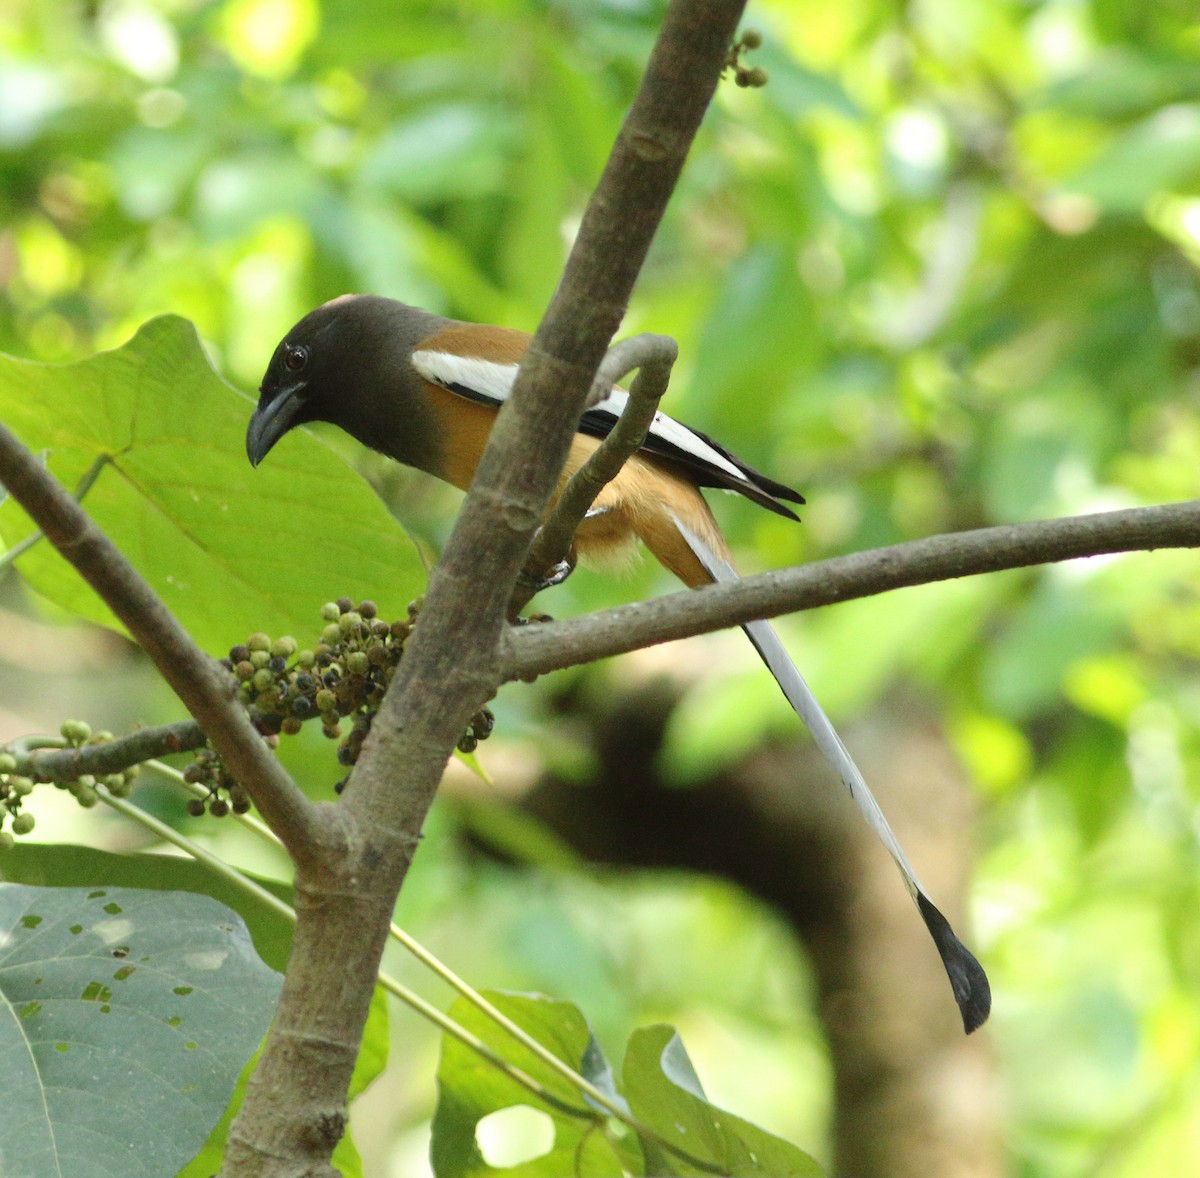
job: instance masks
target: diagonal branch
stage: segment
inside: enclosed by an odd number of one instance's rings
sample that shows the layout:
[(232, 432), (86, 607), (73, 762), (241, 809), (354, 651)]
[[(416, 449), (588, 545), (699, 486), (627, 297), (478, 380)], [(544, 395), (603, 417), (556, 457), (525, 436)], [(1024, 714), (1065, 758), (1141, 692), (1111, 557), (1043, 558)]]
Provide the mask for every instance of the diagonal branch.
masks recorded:
[(595, 378), (588, 400), (589, 408), (612, 394), (614, 384), (636, 369), (638, 373), (630, 388), (627, 403), (615, 426), (581, 468), (567, 482), (552, 511), (534, 538), (509, 609), (514, 617), (538, 591), (537, 579), (568, 556), (576, 531), (599, 494), (643, 443), (657, 412), (658, 403), (666, 391), (679, 348), (669, 336), (644, 334), (621, 341), (610, 348)]
[(943, 535), (749, 577), (739, 582), (673, 593), (652, 601), (612, 609), (581, 618), (510, 630), (503, 637), (503, 664), (507, 678), (524, 678), (657, 644), (778, 615), (947, 579), (1113, 553), (1200, 547), (1200, 499), (1188, 502), (986, 528)]
[(236, 699), (233, 679), (192, 641), (154, 591), (70, 495), (4, 425), (0, 423), (0, 479), (37, 526), (121, 620), (223, 756), (232, 773), (248, 789), (267, 823), (274, 829), (298, 863), (311, 860), (319, 840), (330, 833), (316, 806), (305, 798), (271, 752)]

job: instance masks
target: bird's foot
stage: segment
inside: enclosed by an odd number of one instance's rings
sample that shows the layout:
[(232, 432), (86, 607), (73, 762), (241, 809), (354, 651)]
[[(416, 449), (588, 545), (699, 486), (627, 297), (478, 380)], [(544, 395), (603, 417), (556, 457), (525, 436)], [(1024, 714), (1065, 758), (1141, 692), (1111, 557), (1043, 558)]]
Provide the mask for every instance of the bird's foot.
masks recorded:
[(563, 560), (554, 565), (546, 574), (539, 578), (528, 577), (523, 571), (518, 577), (517, 583), (525, 589), (532, 590), (535, 594), (563, 583), (570, 575), (574, 568), (574, 562)]

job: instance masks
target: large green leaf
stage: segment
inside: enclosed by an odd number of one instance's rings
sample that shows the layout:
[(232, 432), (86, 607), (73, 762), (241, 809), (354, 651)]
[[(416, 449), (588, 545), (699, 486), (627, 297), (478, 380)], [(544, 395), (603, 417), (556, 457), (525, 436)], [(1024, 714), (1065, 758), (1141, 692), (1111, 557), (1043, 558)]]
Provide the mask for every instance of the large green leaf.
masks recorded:
[(697, 1175), (715, 1172), (726, 1175), (769, 1178), (820, 1178), (821, 1171), (814, 1159), (791, 1144), (709, 1103), (678, 1035), (672, 1027), (662, 1025), (638, 1029), (629, 1040), (622, 1076), (631, 1113), (639, 1120), (706, 1166), (695, 1166), (651, 1143), (644, 1143), (656, 1162), (651, 1172), (664, 1174)]
[[(115, 854), (85, 847), (20, 841), (0, 859), (0, 877), (11, 882), (40, 885), (121, 886), (206, 894), (234, 909), (244, 920), (259, 955), (272, 969), (284, 970), (292, 942), (293, 923), (190, 858), (152, 854)], [(379, 987), (374, 994), (348, 1097), (353, 1100), (383, 1071), (387, 1061), (389, 1043), (387, 994)], [(200, 1153), (183, 1173), (184, 1178), (206, 1178), (219, 1168), (228, 1129), (244, 1095), (244, 1084), (253, 1067), (246, 1067), (231, 1101)], [(363, 1173), (349, 1134), (336, 1150), (334, 1160), (345, 1178)], [(291, 887), (256, 876), (254, 881), (291, 904)]]
[[(547, 1102), (541, 1102), (474, 1051), (447, 1036), (438, 1073), (439, 1101), (433, 1124), (431, 1155), (437, 1178), (472, 1178), (499, 1174), (514, 1178), (556, 1178), (617, 1173), (667, 1175), (727, 1174), (781, 1178), (820, 1178), (821, 1170), (810, 1156), (779, 1138), (708, 1103), (675, 1029), (661, 1025), (634, 1032), (627, 1049), (621, 1091), (582, 1013), (574, 1005), (540, 996), (491, 992), (486, 996), (505, 1014), (658, 1135), (643, 1137), (639, 1145), (622, 1127), (591, 1120), (586, 1114), (591, 1107), (573, 1088), (461, 998), (451, 1010), (452, 1016), (503, 1058), (543, 1084), (555, 1099), (581, 1110), (575, 1117)], [(534, 1106), (552, 1121), (553, 1141), (541, 1155), (508, 1167), (487, 1162), (479, 1143), (480, 1126), (489, 1116), (522, 1106)], [(682, 1152), (664, 1148), (664, 1140)]]
[[(302, 430), (289, 435), (258, 471), (251, 470), (244, 454), (244, 433), (253, 403), (215, 375), (190, 324), (172, 315), (151, 320), (123, 347), (68, 366), (40, 364), (0, 355), (0, 417), (33, 451), (47, 451), (51, 473), (72, 489), (98, 460), (105, 463), (84, 501), (87, 509), (202, 645), (216, 653), (257, 630), (305, 636), (319, 629), (318, 607), (330, 597), (372, 598), (395, 616), (424, 583), (424, 573), (413, 545), (367, 486), (330, 449)], [(19, 560), (20, 570), (34, 588), (61, 606), (104, 624), (116, 625), (107, 608), (47, 544), (38, 544)], [(31, 531), (30, 523), (12, 499), (0, 506), (0, 537), (10, 545)]]
[(226, 1106), (239, 1072), (264, 1034), (280, 987), (280, 977), (261, 962), (238, 915), (215, 901), (199, 895), (118, 888), (38, 888), (5, 883), (0, 890), (0, 1075), (4, 1075), (5, 1115), (0, 1120), (0, 1157), (6, 1178), (132, 1178), (173, 1175), (195, 1153)]
[[(293, 925), (289, 920), (192, 859), (176, 855), (146, 854), (118, 854), (78, 845), (41, 843), (20, 840), (0, 858), (0, 880), (34, 886), (90, 888), (101, 886), (195, 893), (207, 896), (235, 910), (246, 924), (258, 955), (273, 969), (283, 972), (291, 949)], [(256, 875), (254, 881), (290, 904), (292, 900), (291, 887)]]
[[(571, 1086), (463, 998), (452, 1006), (450, 1016), (508, 1061), (541, 1083), (561, 1103), (581, 1110), (577, 1117), (542, 1101), (455, 1038), (445, 1037), (438, 1072), (438, 1104), (432, 1127), (431, 1158), (437, 1178), (468, 1178), (503, 1175), (513, 1178), (605, 1178), (625, 1173), (619, 1148), (601, 1132), (582, 1098)], [(504, 1013), (575, 1070), (585, 1067), (598, 1076), (604, 1073), (600, 1054), (584, 1017), (574, 1005), (540, 996), (487, 992), (486, 997)], [(532, 1106), (549, 1117), (555, 1130), (551, 1147), (539, 1156), (512, 1166), (498, 1167), (487, 1163), (476, 1137), (481, 1122), (492, 1113), (521, 1106)]]

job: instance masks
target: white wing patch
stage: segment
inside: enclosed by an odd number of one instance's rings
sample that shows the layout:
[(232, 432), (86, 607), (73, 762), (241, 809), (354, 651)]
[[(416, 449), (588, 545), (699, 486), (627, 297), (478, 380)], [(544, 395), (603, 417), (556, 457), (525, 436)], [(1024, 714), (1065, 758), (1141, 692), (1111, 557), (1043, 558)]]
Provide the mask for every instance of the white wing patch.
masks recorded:
[[(499, 404), (509, 397), (518, 369), (518, 364), (506, 364), (434, 350), (417, 350), (412, 355), (412, 363), (420, 375), (431, 382), (455, 392), (454, 386), (472, 390), (480, 399)], [(744, 472), (722, 454), (704, 441), (688, 428), (661, 412), (656, 412), (649, 431), (651, 435), (720, 470), (740, 482), (747, 481)], [(615, 388), (610, 395), (592, 407), (592, 412), (603, 412), (619, 418), (628, 401), (628, 392)]]
[[(656, 412), (649, 430), (649, 434), (670, 444), (742, 482), (747, 482), (745, 473), (728, 459), (685, 426), (661, 412)], [(608, 397), (593, 406), (593, 411), (607, 412), (618, 418), (622, 414), (628, 401), (628, 393), (620, 389), (615, 389)]]
[(518, 364), (503, 364), (474, 357), (465, 357), (445, 352), (419, 349), (412, 354), (412, 362), (419, 374), (431, 382), (446, 387), (457, 385), (473, 390), (485, 399), (500, 403), (506, 400), (512, 388), (518, 369)]

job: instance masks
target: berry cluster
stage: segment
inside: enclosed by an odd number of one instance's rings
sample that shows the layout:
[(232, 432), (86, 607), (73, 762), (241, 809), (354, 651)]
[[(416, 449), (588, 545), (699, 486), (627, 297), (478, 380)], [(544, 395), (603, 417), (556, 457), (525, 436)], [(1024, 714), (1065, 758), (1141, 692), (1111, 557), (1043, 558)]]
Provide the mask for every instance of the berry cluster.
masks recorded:
[[(239, 699), (251, 710), (258, 728), (267, 737), (297, 734), (306, 721), (319, 720), (325, 737), (339, 741), (338, 762), (347, 767), (354, 766), (420, 611), (421, 599), (409, 604), (408, 618), (390, 623), (379, 618), (376, 604), (366, 600), (356, 606), (348, 597), (322, 606), (321, 615), (325, 625), (315, 646), (302, 649), (289, 635), (273, 640), (263, 632), (252, 635), (221, 662), (239, 681)], [(229, 775), (216, 752), (204, 748), (185, 772), (186, 780), (209, 787), (208, 800), (194, 799), (188, 805), (189, 813), (220, 815), (246, 812), (250, 800)], [(484, 707), (472, 718), (457, 746), (468, 753), (492, 732), (492, 713)], [(343, 735), (343, 720), (349, 721), (349, 732)], [(334, 788), (340, 793), (345, 779)]]
[(195, 760), (182, 772), (187, 783), (204, 785), (208, 790), (208, 798), (192, 797), (187, 804), (187, 812), (194, 817), (202, 816), (207, 811), (212, 817), (221, 818), (232, 812), (239, 815), (247, 813), (251, 806), (249, 795), (229, 774), (221, 757), (209, 746), (197, 752)]
[[(35, 816), (22, 808), (36, 785), (47, 783), (47, 778), (19, 773), (17, 759), (7, 750), (0, 754), (0, 827), (7, 815), (10, 830), (0, 829), (0, 851), (10, 849), (16, 836), (28, 834), (35, 828)], [(92, 808), (99, 800), (96, 790), (97, 784), (101, 784), (115, 797), (129, 797), (139, 770), (136, 764), (120, 772), (99, 776), (85, 773), (74, 779), (53, 781), (54, 787), (70, 792), (83, 808)], [(82, 721), (68, 720), (61, 723), (60, 732), (66, 747), (79, 748), (106, 743), (114, 739), (110, 732), (93, 733), (88, 725)]]
[(757, 49), (762, 45), (762, 34), (755, 29), (746, 29), (732, 45), (727, 56), (726, 67), (734, 71), (734, 80), (736, 85), (743, 88), (759, 88), (767, 85), (769, 78), (766, 70), (761, 67), (746, 67), (742, 61), (743, 54)]

